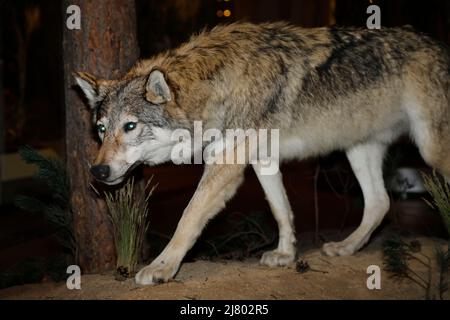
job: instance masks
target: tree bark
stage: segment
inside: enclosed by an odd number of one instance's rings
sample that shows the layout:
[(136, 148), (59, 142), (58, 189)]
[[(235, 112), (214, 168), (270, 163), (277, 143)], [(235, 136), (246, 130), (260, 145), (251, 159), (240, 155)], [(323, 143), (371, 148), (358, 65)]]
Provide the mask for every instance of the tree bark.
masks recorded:
[[(105, 202), (94, 194), (90, 188), (91, 178), (88, 171), (89, 165), (93, 160), (98, 150), (98, 144), (93, 134), (90, 110), (84, 103), (77, 89), (72, 75), (73, 71), (86, 71), (100, 78), (113, 79), (123, 75), (135, 62), (139, 55), (136, 31), (136, 16), (134, 0), (64, 0), (62, 9), (63, 17), (63, 49), (66, 137), (66, 161), (72, 189), (71, 202), (73, 213), (74, 229), (78, 247), (77, 262), (85, 273), (99, 272), (113, 268), (115, 264), (115, 252), (111, 225), (107, 213)], [(69, 30), (66, 26), (66, 20), (69, 16), (66, 11), (69, 5), (77, 5), (81, 10), (81, 30)]]

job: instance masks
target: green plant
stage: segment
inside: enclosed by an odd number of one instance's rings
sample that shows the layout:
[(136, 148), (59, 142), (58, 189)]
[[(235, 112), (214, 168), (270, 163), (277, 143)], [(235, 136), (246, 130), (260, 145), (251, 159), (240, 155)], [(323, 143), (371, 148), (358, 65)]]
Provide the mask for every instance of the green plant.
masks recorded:
[(449, 282), (450, 258), (450, 249), (447, 249), (447, 251), (442, 250), (442, 248), (438, 247), (436, 249), (436, 260), (439, 270), (439, 295), (441, 300), (445, 299), (444, 298), (443, 296), (445, 292), (447, 292), (449, 288)]
[[(421, 287), (425, 290), (425, 299), (431, 299), (431, 282), (432, 266), (429, 258), (420, 253), (420, 245), (417, 240), (409, 243), (406, 242), (398, 236), (394, 235), (383, 242), (382, 249), (383, 247), (383, 257), (385, 270), (391, 273), (392, 277), (399, 279), (408, 279)], [(426, 279), (411, 268), (409, 263), (411, 260), (415, 260), (425, 266), (428, 271), (428, 276)], [(426, 258), (425, 262), (422, 258)]]
[(424, 185), (428, 192), (432, 198), (432, 202), (425, 200), (431, 208), (438, 210), (442, 218), (447, 230), (449, 236), (450, 234), (450, 189), (449, 185), (439, 178), (435, 171), (433, 171), (433, 175), (429, 175), (422, 173), (424, 181)]
[(19, 151), (22, 158), (26, 163), (37, 166), (37, 171), (35, 178), (45, 183), (51, 196), (51, 200), (46, 202), (35, 197), (19, 195), (14, 200), (15, 205), (22, 209), (31, 213), (43, 214), (46, 219), (56, 228), (56, 236), (59, 242), (72, 257), (76, 257), (76, 241), (74, 236), (72, 211), (70, 207), (70, 186), (69, 179), (64, 164), (60, 159), (51, 157), (45, 157), (29, 146), (24, 146)]
[(29, 283), (35, 283), (41, 281), (45, 274), (45, 262), (40, 258), (29, 258), (10, 267), (0, 273), (0, 289), (9, 287), (17, 285), (21, 285)]
[(65, 254), (61, 254), (54, 257), (44, 259), (42, 258), (30, 257), (3, 270), (0, 274), (0, 289), (30, 283), (34, 283), (42, 281), (46, 277), (56, 282), (62, 281), (66, 279), (68, 275), (66, 272), (68, 265), (72, 264), (71, 257)]
[[(406, 242), (400, 237), (395, 235), (383, 241), (383, 257), (385, 270), (391, 273), (392, 276), (398, 279), (407, 279), (415, 283), (424, 289), (426, 299), (430, 299), (435, 297), (432, 293), (432, 283), (433, 265), (430, 258), (422, 252), (420, 242), (416, 240), (410, 242)], [(440, 299), (444, 300), (444, 293), (448, 291), (449, 287), (450, 255), (450, 249), (444, 250), (441, 245), (436, 243), (435, 254), (435, 259), (439, 277), (438, 280), (437, 289)], [(414, 260), (425, 266), (427, 273), (427, 277), (425, 278), (411, 267), (410, 261)]]
[(135, 193), (134, 182), (134, 178), (131, 178), (122, 188), (112, 193), (105, 192), (106, 202), (111, 220), (113, 225), (115, 246), (117, 258), (116, 266), (118, 279), (130, 277), (135, 271), (143, 241), (145, 233), (149, 225), (147, 220), (148, 208), (148, 201), (156, 186), (154, 186), (148, 191), (152, 179), (149, 180), (144, 190)]

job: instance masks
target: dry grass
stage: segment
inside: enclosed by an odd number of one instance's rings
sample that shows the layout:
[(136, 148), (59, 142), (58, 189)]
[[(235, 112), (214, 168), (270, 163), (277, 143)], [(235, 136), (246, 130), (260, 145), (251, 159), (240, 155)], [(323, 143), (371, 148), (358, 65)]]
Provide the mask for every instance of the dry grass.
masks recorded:
[(126, 278), (132, 275), (135, 271), (144, 237), (149, 225), (147, 217), (148, 213), (148, 201), (156, 186), (149, 189), (152, 179), (149, 180), (144, 190), (135, 193), (134, 178), (131, 178), (122, 188), (112, 193), (105, 193), (106, 197), (106, 201), (114, 231), (114, 237), (117, 259), (116, 263), (118, 274)]
[(425, 187), (432, 198), (432, 202), (425, 200), (433, 209), (438, 210), (442, 218), (447, 230), (447, 231), (450, 236), (450, 188), (448, 184), (441, 178), (434, 171), (432, 175), (422, 174), (424, 181)]

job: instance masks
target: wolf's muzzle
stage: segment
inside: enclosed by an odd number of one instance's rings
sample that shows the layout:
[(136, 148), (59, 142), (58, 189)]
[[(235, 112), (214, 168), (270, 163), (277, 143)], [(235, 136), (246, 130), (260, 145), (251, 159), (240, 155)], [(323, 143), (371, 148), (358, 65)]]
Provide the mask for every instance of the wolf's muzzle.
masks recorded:
[(92, 166), (90, 169), (91, 174), (98, 180), (106, 180), (110, 175), (110, 166), (106, 165), (94, 165), (96, 166)]

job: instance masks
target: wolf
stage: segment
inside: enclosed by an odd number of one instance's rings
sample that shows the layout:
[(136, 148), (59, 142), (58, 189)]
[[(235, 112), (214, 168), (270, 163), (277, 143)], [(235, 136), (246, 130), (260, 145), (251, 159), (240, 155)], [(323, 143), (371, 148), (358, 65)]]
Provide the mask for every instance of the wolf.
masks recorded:
[[(389, 209), (390, 203), (384, 184), (382, 166), (387, 147), (402, 135), (412, 137), (426, 162), (450, 181), (450, 90), (449, 85), (450, 61), (448, 48), (426, 35), (416, 32), (410, 27), (385, 28), (374, 30), (346, 27), (300, 28), (284, 22), (258, 24), (240, 23), (218, 26), (209, 31), (201, 32), (179, 47), (138, 62), (126, 75), (117, 80), (98, 79), (88, 73), (78, 72), (75, 79), (87, 98), (102, 145), (90, 171), (96, 179), (110, 185), (120, 183), (137, 163), (153, 165), (168, 161), (175, 142), (170, 138), (174, 130), (181, 128), (192, 131), (194, 121), (202, 121), (205, 127), (223, 130), (230, 128), (279, 129), (279, 145), (280, 161), (318, 156), (337, 150), (345, 152), (361, 188), (364, 199), (364, 210), (361, 225), (344, 241), (325, 243), (322, 251), (329, 256), (348, 256), (364, 246)], [(195, 193), (184, 211), (172, 239), (156, 259), (137, 273), (135, 279), (138, 284), (146, 285), (165, 282), (174, 277), (186, 253), (193, 245), (205, 226), (235, 193), (243, 180), (244, 170), (250, 163), (237, 164), (207, 164)], [(293, 222), (293, 214), (279, 171), (272, 175), (261, 175), (261, 163), (251, 164), (263, 189), (279, 228), (278, 248), (262, 254), (261, 263), (269, 267), (286, 266), (296, 260), (296, 241)]]

